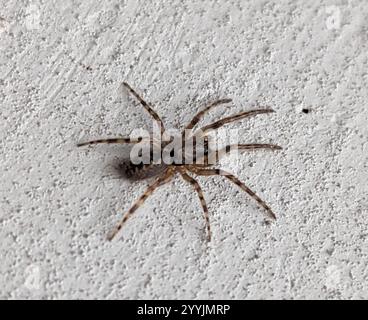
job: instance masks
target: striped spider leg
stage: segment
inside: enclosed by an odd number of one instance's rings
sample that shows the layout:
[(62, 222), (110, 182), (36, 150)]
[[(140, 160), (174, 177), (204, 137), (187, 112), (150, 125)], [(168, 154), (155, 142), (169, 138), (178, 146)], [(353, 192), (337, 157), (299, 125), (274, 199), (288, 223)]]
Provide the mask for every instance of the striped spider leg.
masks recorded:
[(146, 190), (136, 201), (130, 209), (126, 212), (121, 220), (112, 231), (108, 236), (107, 239), (110, 241), (114, 238), (128, 219), (145, 201), (157, 188), (169, 182), (173, 177), (174, 171), (172, 168), (168, 168), (165, 173), (157, 178), (154, 183), (149, 186)]
[(273, 212), (271, 208), (253, 191), (242, 182), (236, 177), (232, 174), (221, 169), (205, 169), (192, 166), (189, 170), (194, 173), (201, 176), (223, 176), (228, 179), (239, 187), (254, 199), (259, 205), (265, 209), (267, 213), (270, 218), (275, 220), (276, 216)]
[[(163, 121), (162, 120), (149, 104), (143, 100), (140, 96), (128, 83), (124, 82), (122, 84), (127, 88), (130, 93), (134, 95), (141, 104), (158, 124), (161, 129), (162, 134), (163, 133), (165, 129), (164, 128)], [(122, 144), (133, 143), (137, 143), (142, 141), (142, 138), (140, 137), (136, 139), (132, 138), (124, 137), (126, 138), (117, 138), (99, 139), (97, 140), (80, 143), (77, 144), (78, 147), (83, 146), (104, 143), (109, 143), (107, 144), (113, 143)], [(154, 144), (156, 142), (154, 141), (153, 141)], [(151, 141), (152, 142), (152, 138)]]
[(158, 124), (161, 130), (161, 134), (162, 136), (165, 130), (164, 124), (162, 120), (149, 104), (143, 100), (140, 96), (128, 83), (124, 82), (123, 81), (123, 85), (128, 89), (130, 93), (136, 97), (136, 98), (141, 104), (148, 112)]
[[(113, 231), (109, 234), (108, 239), (111, 240), (121, 228), (125, 222), (138, 208), (145, 201), (148, 196), (152, 194), (155, 189), (171, 180), (173, 174), (173, 170), (168, 168), (163, 175), (156, 179), (154, 183), (148, 187), (146, 191), (129, 210)], [(77, 144), (78, 147), (97, 144), (114, 144), (112, 143), (121, 144), (133, 144), (138, 143), (146, 139), (141, 137), (135, 138), (123, 137), (125, 138), (113, 138), (99, 139), (91, 141), (83, 142)], [(123, 84), (137, 99), (141, 104), (148, 112), (152, 117), (157, 122), (161, 129), (161, 134), (165, 131), (164, 127), (163, 122), (158, 115), (148, 103), (144, 101), (136, 91), (127, 83), (123, 81)], [(148, 138), (151, 144), (158, 143), (152, 138)], [(143, 165), (142, 168), (146, 168)]]
[(205, 223), (206, 221), (207, 236), (207, 240), (210, 241), (211, 239), (211, 232), (210, 225), (208, 208), (206, 203), (202, 189), (199, 184), (194, 178), (187, 174), (186, 170), (183, 167), (180, 171), (180, 173), (183, 179), (193, 186), (198, 195), (204, 213)]
[[(204, 154), (204, 164), (184, 165), (184, 168), (188, 171), (197, 175), (207, 176), (216, 175), (224, 176), (239, 187), (254, 199), (256, 200), (259, 205), (265, 209), (271, 219), (276, 219), (275, 215), (269, 206), (254, 192), (237, 178), (233, 175), (220, 169), (207, 168), (214, 164), (223, 156), (233, 150), (246, 150), (265, 149), (276, 150), (283, 149), (279, 146), (271, 144), (236, 144), (228, 145), (221, 149), (212, 151), (208, 149), (208, 145), (207, 134), (211, 131), (219, 128), (228, 123), (259, 114), (265, 114), (275, 112), (271, 109), (258, 109), (242, 112), (219, 120), (203, 127), (196, 132), (194, 132), (194, 151), (196, 138), (204, 137), (205, 139), (204, 143), (207, 150)], [(197, 192), (201, 203), (205, 218), (208, 237), (209, 242), (211, 238), (211, 232), (209, 219), (208, 208), (203, 195), (203, 191), (197, 181), (186, 173), (185, 170), (181, 170), (182, 177), (191, 184)], [(220, 104), (231, 102), (231, 99), (221, 99), (211, 104), (195, 115), (189, 124), (184, 129), (193, 129), (207, 111)], [(215, 163), (209, 162), (209, 157), (215, 159)], [(183, 131), (183, 137), (186, 132)]]

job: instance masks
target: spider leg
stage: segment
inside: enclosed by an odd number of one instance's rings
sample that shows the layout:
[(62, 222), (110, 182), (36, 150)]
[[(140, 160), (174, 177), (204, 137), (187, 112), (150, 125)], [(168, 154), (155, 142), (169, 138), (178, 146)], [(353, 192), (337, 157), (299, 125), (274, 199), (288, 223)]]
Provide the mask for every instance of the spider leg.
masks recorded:
[(192, 166), (189, 170), (194, 173), (198, 175), (207, 176), (212, 176), (216, 175), (219, 176), (223, 176), (238, 186), (255, 200), (259, 205), (265, 209), (268, 214), (270, 218), (275, 219), (277, 218), (271, 209), (259, 196), (232, 174), (225, 171), (221, 169), (201, 169), (193, 167)]
[(115, 143), (121, 144), (136, 143), (142, 141), (142, 138), (138, 138), (134, 139), (130, 138), (109, 138), (107, 139), (100, 139), (92, 141), (85, 142), (79, 143), (76, 145), (79, 147), (87, 145), (99, 144), (104, 143), (110, 144)]
[(156, 112), (154, 111), (150, 105), (141, 98), (138, 94), (128, 83), (124, 82), (123, 81), (123, 85), (129, 90), (131, 94), (133, 94), (142, 105), (148, 112), (157, 122), (159, 125), (161, 129), (161, 133), (163, 134), (164, 130), (164, 126), (163, 122)]
[(252, 116), (254, 116), (260, 114), (272, 113), (275, 112), (273, 109), (256, 109), (258, 110), (254, 110), (242, 112), (238, 114), (221, 119), (217, 121), (199, 129), (199, 131), (201, 135), (202, 136), (206, 134), (210, 131), (214, 130), (221, 127), (226, 124)]
[[(220, 99), (213, 102), (206, 107), (202, 110), (197, 113), (192, 119), (190, 123), (186, 126), (182, 132), (182, 149), (184, 152), (185, 148), (185, 143), (186, 139), (187, 139), (194, 134), (191, 131), (189, 135), (190, 136), (186, 136), (187, 130), (191, 130), (200, 120), (204, 115), (206, 113), (211, 109), (218, 105), (228, 103), (232, 101), (232, 99), (224, 98), (226, 99)], [(195, 144), (195, 139), (194, 142)]]
[(211, 233), (209, 217), (208, 208), (206, 202), (204, 198), (203, 192), (198, 182), (193, 178), (187, 174), (184, 170), (180, 170), (180, 173), (184, 180), (188, 182), (193, 186), (197, 193), (199, 197), (203, 210), (206, 223), (207, 233), (207, 238), (209, 242), (211, 239)]
[(283, 148), (279, 146), (271, 144), (233, 144), (231, 145), (226, 145), (225, 147), (215, 151), (217, 160), (220, 160), (221, 157), (230, 152), (233, 150), (249, 150), (262, 149), (279, 150)]
[(165, 184), (170, 181), (173, 175), (173, 171), (167, 171), (166, 174), (157, 178), (154, 183), (149, 186), (146, 190), (136, 201), (133, 205), (126, 213), (121, 220), (112, 231), (108, 234), (107, 238), (110, 242), (120, 230), (124, 224), (128, 219), (144, 202), (157, 188)]
[(232, 101), (232, 99), (220, 99), (213, 102), (207, 106), (202, 110), (195, 115), (191, 121), (185, 128), (187, 130), (192, 129), (200, 120), (204, 115), (206, 113), (211, 109), (218, 105), (228, 103)]
[[(196, 163), (197, 166), (204, 166), (204, 167), (216, 164), (225, 154), (229, 153), (234, 150), (249, 150), (262, 149), (279, 150), (283, 148), (279, 146), (271, 144), (234, 144), (230, 145), (227, 145), (219, 150), (209, 151), (206, 152), (203, 157), (199, 157), (198, 159), (194, 159), (198, 162), (200, 161), (204, 163)], [(206, 139), (208, 137), (207, 136), (203, 137)], [(208, 147), (207, 145), (207, 150), (209, 150)], [(208, 142), (207, 140), (207, 144), (208, 146)]]

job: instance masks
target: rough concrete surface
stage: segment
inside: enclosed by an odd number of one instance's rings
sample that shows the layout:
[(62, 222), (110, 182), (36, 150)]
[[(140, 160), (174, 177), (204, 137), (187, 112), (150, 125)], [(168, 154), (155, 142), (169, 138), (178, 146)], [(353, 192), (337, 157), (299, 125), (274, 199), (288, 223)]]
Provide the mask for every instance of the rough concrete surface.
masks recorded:
[[(367, 196), (368, 78), (368, 4), (366, 0), (289, 0), (117, 1), (44, 1), (0, 0), (0, 132), (1, 141), (0, 230), (0, 299), (55, 299), (115, 299), (359, 299), (368, 298)], [(131, 182), (119, 179), (111, 173), (111, 165), (130, 151), (126, 146), (103, 146), (76, 148), (76, 142), (96, 138), (128, 135), (134, 128), (150, 128), (151, 120), (142, 107), (120, 87), (121, 81), (127, 81), (152, 103), (169, 128), (181, 127), (208, 102), (220, 97), (232, 97), (234, 102), (224, 108), (218, 107), (203, 119), (203, 124), (240, 111), (265, 106), (272, 107), (277, 112), (227, 125), (227, 129), (239, 129), (241, 142), (277, 143), (285, 148), (280, 152), (260, 151), (228, 156), (223, 162), (223, 167), (233, 167), (240, 179), (253, 189), (272, 207), (279, 219), (269, 224), (264, 213), (252, 199), (221, 177), (198, 178), (209, 206), (213, 238), (208, 245), (205, 240), (205, 225), (199, 201), (191, 186), (178, 178), (157, 190), (126, 224), (116, 239), (108, 243), (106, 235), (146, 187), (149, 181)]]

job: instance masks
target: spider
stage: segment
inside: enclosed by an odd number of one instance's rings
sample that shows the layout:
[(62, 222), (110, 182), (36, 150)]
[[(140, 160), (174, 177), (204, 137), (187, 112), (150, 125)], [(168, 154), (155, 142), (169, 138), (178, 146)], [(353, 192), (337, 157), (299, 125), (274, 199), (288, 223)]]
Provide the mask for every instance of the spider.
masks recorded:
[[(266, 212), (271, 219), (276, 219), (275, 215), (269, 206), (253, 191), (232, 174), (221, 169), (212, 168), (213, 164), (208, 162), (208, 158), (215, 155), (217, 160), (234, 149), (241, 150), (267, 149), (276, 150), (282, 149), (280, 146), (271, 144), (261, 144), (253, 143), (251, 144), (232, 144), (220, 149), (213, 150), (206, 148), (203, 157), (205, 161), (201, 164), (193, 163), (175, 163), (158, 165), (152, 162), (147, 164), (134, 164), (131, 160), (125, 168), (127, 177), (139, 179), (144, 179), (150, 177), (155, 177), (156, 179), (134, 203), (130, 209), (125, 213), (120, 221), (108, 235), (107, 239), (111, 241), (120, 230), (125, 223), (132, 215), (157, 188), (171, 181), (176, 174), (180, 174), (183, 179), (191, 185), (197, 193), (203, 210), (207, 234), (207, 240), (211, 241), (211, 232), (208, 208), (203, 193), (202, 189), (196, 179), (189, 174), (200, 176), (223, 176), (239, 187), (256, 201)], [(219, 99), (209, 104), (195, 115), (182, 132), (182, 139), (185, 141), (184, 132), (191, 131), (193, 136), (196, 137), (198, 132), (205, 137), (205, 142), (208, 142), (207, 137), (208, 133), (223, 126), (224, 125), (234, 121), (261, 114), (267, 114), (275, 112), (273, 109), (258, 109), (242, 112), (222, 119), (205, 126), (197, 131), (192, 130), (204, 115), (216, 106), (225, 104), (231, 102), (231, 99)], [(158, 124), (161, 130), (161, 136), (165, 133), (164, 123), (158, 115), (148, 103), (144, 101), (138, 93), (127, 83), (123, 81), (123, 84), (128, 90), (140, 103)], [(141, 138), (135, 139), (128, 137), (114, 138), (100, 139), (86, 142), (78, 143), (78, 147), (89, 145), (108, 143), (125, 144), (135, 144), (143, 140)], [(166, 145), (163, 141), (161, 146)]]

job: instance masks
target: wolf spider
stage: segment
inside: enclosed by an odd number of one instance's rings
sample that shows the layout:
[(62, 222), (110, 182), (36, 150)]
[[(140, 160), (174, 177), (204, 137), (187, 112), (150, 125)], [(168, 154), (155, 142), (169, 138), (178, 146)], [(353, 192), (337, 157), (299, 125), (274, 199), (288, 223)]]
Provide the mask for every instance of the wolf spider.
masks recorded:
[[(203, 209), (207, 232), (207, 240), (211, 241), (211, 230), (207, 205), (201, 188), (199, 184), (189, 173), (201, 176), (223, 176), (239, 187), (256, 201), (260, 206), (264, 208), (268, 215), (272, 220), (277, 218), (271, 209), (259, 196), (232, 174), (221, 169), (217, 169), (211, 168), (212, 164), (209, 163), (208, 158), (215, 155), (217, 160), (234, 149), (240, 150), (267, 149), (275, 150), (282, 149), (280, 146), (269, 144), (254, 144), (236, 144), (228, 145), (221, 149), (217, 150), (211, 150), (207, 149), (203, 156), (205, 158), (204, 164), (193, 164), (179, 163), (174, 163), (161, 166), (161, 170), (152, 170), (157, 165), (153, 163), (145, 164), (134, 164), (130, 162), (126, 169), (130, 176), (136, 176), (140, 179), (148, 178), (146, 176), (156, 176), (156, 179), (136, 201), (108, 236), (108, 240), (112, 240), (128, 219), (144, 202), (157, 188), (171, 181), (176, 173), (179, 173), (183, 179), (193, 186), (199, 197), (200, 202)], [(257, 109), (239, 113), (222, 119), (205, 126), (199, 130), (194, 132), (192, 136), (196, 137), (196, 132), (200, 132), (200, 136), (206, 136), (211, 131), (221, 127), (226, 124), (231, 122), (260, 114), (266, 114), (276, 112), (271, 109)], [(232, 101), (231, 99), (219, 99), (206, 106), (205, 108), (196, 114), (182, 132), (182, 138), (184, 142), (184, 132), (189, 129), (192, 133), (195, 126), (207, 112), (216, 106), (228, 103)], [(127, 83), (123, 81), (123, 84), (148, 112), (158, 124), (161, 130), (161, 136), (166, 131), (162, 120), (149, 104), (143, 100), (137, 92)], [(76, 146), (83, 146), (104, 143), (130, 144), (135, 144), (143, 140), (126, 137), (122, 138), (114, 138), (102, 139), (80, 143)], [(151, 170), (150, 175), (144, 174)]]

